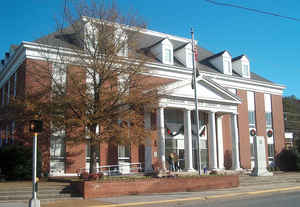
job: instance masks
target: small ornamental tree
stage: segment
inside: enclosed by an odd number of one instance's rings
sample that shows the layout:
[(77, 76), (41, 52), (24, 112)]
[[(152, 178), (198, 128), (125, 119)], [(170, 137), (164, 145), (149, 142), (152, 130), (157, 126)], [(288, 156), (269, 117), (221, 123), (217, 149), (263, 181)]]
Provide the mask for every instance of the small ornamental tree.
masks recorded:
[[(14, 107), (15, 114), (7, 113), (6, 115), (15, 120), (22, 126), (36, 115), (44, 121), (45, 132), (39, 136), (44, 137), (44, 141), (49, 143), (49, 135), (64, 132), (65, 143), (84, 143), (89, 139), (91, 156), (90, 163), (90, 173), (96, 172), (96, 160), (99, 143), (106, 142), (118, 144), (141, 143), (145, 137), (153, 135), (151, 129), (144, 129), (144, 109), (150, 110), (155, 108), (159, 97), (157, 92), (158, 88), (162, 87), (162, 83), (149, 76), (145, 64), (148, 60), (137, 44), (140, 40), (140, 33), (145, 26), (139, 19), (132, 15), (122, 16), (115, 5), (108, 6), (104, 3), (84, 3), (65, 8), (64, 21), (58, 28), (56, 32), (38, 40), (41, 53), (46, 61), (36, 62), (27, 62), (27, 80), (31, 85), (31, 90), (27, 90), (24, 95), (17, 96), (10, 107)], [(26, 137), (23, 132), (21, 137)], [(43, 142), (41, 137), (38, 141)]]

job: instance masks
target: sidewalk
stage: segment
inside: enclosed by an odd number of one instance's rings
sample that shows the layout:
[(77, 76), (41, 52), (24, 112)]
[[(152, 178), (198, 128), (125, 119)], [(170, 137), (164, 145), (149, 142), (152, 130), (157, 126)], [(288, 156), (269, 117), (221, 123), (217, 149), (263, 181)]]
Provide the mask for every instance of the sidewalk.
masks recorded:
[[(117, 206), (138, 206), (148, 204), (152, 204), (167, 203), (192, 200), (200, 200), (224, 198), (257, 195), (268, 193), (290, 191), (300, 191), (300, 172), (298, 173), (282, 173), (269, 177), (260, 177), (240, 176), (240, 187), (224, 189), (212, 190), (201, 192), (184, 192), (144, 195), (137, 195), (117, 197), (103, 198), (87, 200), (75, 199), (55, 201), (51, 200), (41, 202), (41, 207), (64, 207), (99, 206), (97, 207), (104, 206), (108, 207)], [(0, 207), (28, 207), (28, 202), (26, 203), (0, 203)]]

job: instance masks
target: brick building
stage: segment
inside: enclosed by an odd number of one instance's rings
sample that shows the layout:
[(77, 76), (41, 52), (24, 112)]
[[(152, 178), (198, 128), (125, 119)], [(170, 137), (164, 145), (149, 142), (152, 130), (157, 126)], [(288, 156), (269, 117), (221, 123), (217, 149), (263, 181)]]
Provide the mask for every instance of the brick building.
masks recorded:
[[(155, 80), (166, 80), (170, 82), (165, 88), (166, 94), (159, 101), (159, 106), (154, 114), (145, 112), (144, 121), (146, 128), (157, 127), (157, 137), (153, 140), (145, 137), (145, 144), (124, 146), (111, 145), (107, 143), (101, 143), (99, 147), (100, 154), (98, 166), (115, 165), (126, 163), (143, 163), (144, 171), (151, 171), (153, 164), (160, 160), (166, 168), (166, 159), (171, 152), (176, 153), (179, 159), (178, 165), (182, 170), (191, 171), (198, 169), (199, 162), (202, 168), (217, 169), (252, 169), (254, 162), (253, 135), (265, 136), (267, 158), (266, 162), (270, 163), (274, 161), (274, 157), (284, 148), (284, 129), (282, 99), (282, 94), (285, 87), (270, 81), (252, 72), (249, 58), (245, 55), (234, 57), (226, 50), (215, 54), (199, 46), (197, 47), (198, 53), (197, 67), (200, 74), (197, 79), (200, 126), (201, 163), (197, 158), (197, 140), (195, 135), (196, 129), (194, 121), (194, 92), (191, 88), (192, 68), (193, 63), (191, 39), (184, 38), (149, 30), (140, 31), (144, 41), (139, 42), (140, 51), (145, 51), (155, 57), (146, 64), (150, 71), (147, 75), (155, 77)], [(55, 50), (55, 44), (59, 43), (62, 50), (67, 50), (67, 45), (74, 43), (69, 39), (56, 39), (55, 35), (51, 34), (33, 42), (23, 42), (18, 46), (13, 46), (10, 51), (1, 62), (0, 75), (0, 106), (8, 105), (10, 97), (25, 93), (26, 90), (32, 90), (31, 78), (29, 72), (34, 64), (46, 64), (46, 60), (40, 51), (47, 47)], [(63, 137), (51, 134), (45, 143), (40, 143), (43, 153), (43, 168), (53, 176), (62, 175), (75, 175), (79, 169), (88, 168), (89, 146), (83, 143), (71, 147), (65, 143)], [(13, 132), (16, 127), (15, 121), (9, 122), (4, 120), (1, 124), (1, 134), (0, 145), (14, 142)], [(61, 67), (54, 59), (51, 64), (51, 68)], [(78, 152), (75, 157), (67, 157), (69, 152)], [(72, 160), (72, 164), (67, 164), (70, 159)], [(126, 174), (126, 169), (120, 170)]]

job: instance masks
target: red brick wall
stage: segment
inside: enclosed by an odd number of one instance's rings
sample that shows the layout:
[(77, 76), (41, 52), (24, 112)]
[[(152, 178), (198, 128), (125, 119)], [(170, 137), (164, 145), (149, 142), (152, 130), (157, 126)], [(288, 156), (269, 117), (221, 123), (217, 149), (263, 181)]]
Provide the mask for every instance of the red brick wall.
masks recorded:
[(242, 168), (250, 169), (251, 167), (251, 161), (250, 142), (249, 132), (248, 113), (247, 93), (247, 91), (238, 89), (237, 91), (237, 95), (241, 98), (242, 102), (242, 103), (238, 105), (238, 122), (239, 136), (240, 142), (239, 146), (240, 150), (240, 163)]
[(239, 176), (235, 175), (236, 176), (219, 176), (194, 178), (154, 179), (150, 179), (131, 181), (124, 181), (102, 182), (98, 182), (88, 181), (82, 182), (72, 183), (73, 189), (77, 190), (77, 192), (82, 193), (85, 199), (126, 195), (138, 194), (157, 193), (191, 191), (198, 191), (203, 190), (223, 188), (238, 187), (239, 185)]
[(85, 143), (66, 143), (66, 163), (65, 169), (66, 173), (77, 173), (77, 170), (81, 168), (84, 168), (86, 164), (86, 159), (85, 150), (86, 146)]
[(108, 144), (106, 143), (100, 143), (100, 166), (103, 166), (108, 165)]
[(131, 163), (138, 163), (139, 161), (139, 148), (137, 144), (132, 144), (130, 145), (131, 147)]
[(257, 136), (264, 136), (265, 138), (266, 154), (266, 158), (268, 161), (268, 149), (266, 131), (266, 125), (265, 110), (264, 93), (255, 92), (255, 100), (256, 120)]
[(277, 154), (281, 152), (284, 147), (284, 123), (283, 113), (282, 96), (278, 95), (273, 95), (271, 96), (272, 106), (272, 110), (273, 124), (274, 134), (275, 150), (275, 154)]

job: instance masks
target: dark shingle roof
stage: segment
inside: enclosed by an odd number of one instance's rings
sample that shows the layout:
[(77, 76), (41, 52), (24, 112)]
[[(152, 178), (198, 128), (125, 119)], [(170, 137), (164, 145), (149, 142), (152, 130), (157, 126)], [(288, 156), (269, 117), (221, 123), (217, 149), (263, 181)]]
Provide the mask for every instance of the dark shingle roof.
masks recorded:
[[(73, 27), (71, 26), (67, 27), (61, 31), (55, 32), (40, 38), (34, 41), (34, 42), (48, 45), (57, 47), (76, 48), (81, 48), (82, 43), (80, 41), (79, 35), (83, 35), (82, 29), (75, 30), (74, 28), (83, 28), (77, 25), (77, 27)], [(209, 60), (223, 54), (227, 51), (225, 50), (215, 54), (208, 50), (202, 47), (197, 46), (198, 54), (198, 68), (201, 73), (201, 71), (220, 74), (222, 73), (216, 69), (208, 60)], [(155, 45), (158, 44), (166, 38), (156, 36), (152, 36), (148, 34), (142, 34), (137, 40), (139, 47), (139, 52), (142, 52), (149, 56), (153, 62), (157, 62), (161, 63), (162, 62), (152, 54), (149, 49)], [(176, 40), (171, 40), (171, 41), (176, 51), (190, 43), (188, 42), (180, 42)], [(255, 73), (251, 72), (251, 79), (254, 80), (270, 83), (272, 82), (260, 76)], [(174, 57), (174, 65), (177, 66), (182, 67), (184, 66), (178, 59)], [(245, 55), (241, 55), (232, 59), (234, 61), (239, 59)], [(241, 76), (233, 72), (232, 76), (241, 77)], [(78, 21), (76, 24), (80, 23)]]

